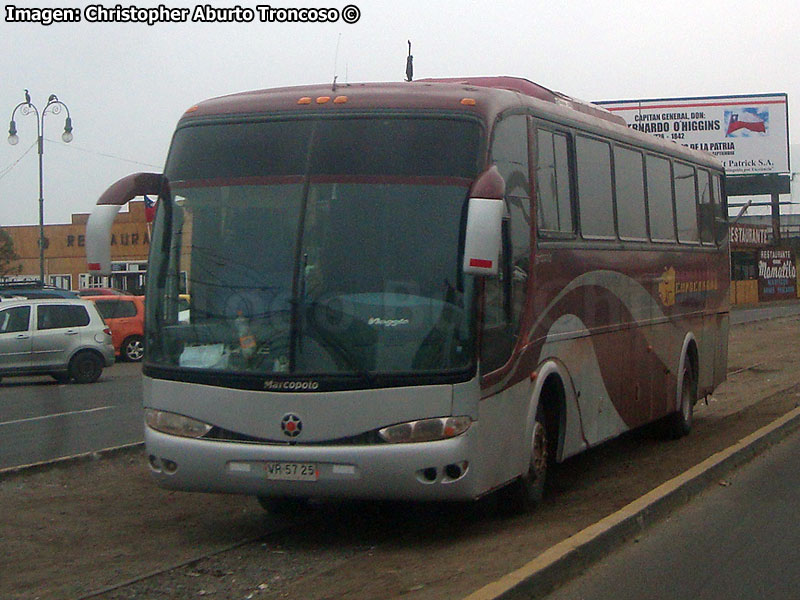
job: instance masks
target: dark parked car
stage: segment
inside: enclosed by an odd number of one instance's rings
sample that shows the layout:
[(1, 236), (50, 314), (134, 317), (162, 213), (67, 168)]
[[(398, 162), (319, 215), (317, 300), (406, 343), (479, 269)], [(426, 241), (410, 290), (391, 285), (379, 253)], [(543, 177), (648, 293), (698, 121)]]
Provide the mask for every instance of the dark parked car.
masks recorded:
[(77, 298), (78, 294), (72, 291), (63, 289), (55, 286), (44, 284), (38, 281), (6, 281), (0, 283), (0, 300), (4, 299), (19, 298), (35, 299), (44, 298)]

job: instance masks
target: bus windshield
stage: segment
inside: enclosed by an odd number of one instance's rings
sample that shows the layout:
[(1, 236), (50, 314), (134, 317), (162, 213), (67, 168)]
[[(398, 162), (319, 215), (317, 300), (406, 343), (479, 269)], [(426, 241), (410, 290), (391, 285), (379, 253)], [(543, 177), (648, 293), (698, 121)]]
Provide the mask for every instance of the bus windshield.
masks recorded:
[(469, 185), (478, 172), (481, 132), (479, 122), (454, 118), (381, 117), (280, 120), (205, 124), (178, 129), (164, 173), (170, 185), (154, 227), (148, 287), (148, 364), (156, 366), (235, 375), (282, 376), (353, 376), (442, 374), (466, 371), (473, 363), (472, 280), (460, 271), (459, 242)]

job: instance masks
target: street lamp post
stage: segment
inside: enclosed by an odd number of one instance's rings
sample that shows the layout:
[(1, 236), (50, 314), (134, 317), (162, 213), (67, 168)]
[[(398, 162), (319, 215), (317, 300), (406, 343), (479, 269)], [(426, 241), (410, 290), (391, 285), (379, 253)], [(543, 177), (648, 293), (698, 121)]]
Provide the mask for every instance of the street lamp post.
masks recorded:
[(44, 221), (43, 174), (44, 126), (44, 119), (47, 114), (59, 114), (63, 108), (66, 112), (65, 124), (62, 139), (66, 144), (73, 140), (72, 123), (68, 107), (53, 94), (49, 96), (48, 101), (41, 113), (36, 106), (32, 104), (28, 90), (25, 90), (25, 100), (17, 105), (12, 112), (9, 130), (8, 142), (12, 145), (16, 145), (19, 140), (14, 118), (18, 110), (24, 115), (35, 114), (37, 124), (39, 173), (39, 246), (40, 280), (44, 285), (44, 252), (45, 248)]

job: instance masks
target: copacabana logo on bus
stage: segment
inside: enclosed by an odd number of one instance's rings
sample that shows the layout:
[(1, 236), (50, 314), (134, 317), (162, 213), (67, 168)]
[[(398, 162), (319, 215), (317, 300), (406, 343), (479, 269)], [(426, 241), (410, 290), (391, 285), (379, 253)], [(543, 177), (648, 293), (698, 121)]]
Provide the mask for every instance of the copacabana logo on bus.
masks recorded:
[(665, 307), (673, 306), (678, 300), (687, 299), (693, 295), (704, 296), (707, 292), (719, 289), (718, 279), (714, 278), (707, 278), (703, 273), (690, 271), (677, 273), (674, 267), (667, 267), (660, 277), (658, 288), (660, 300)]

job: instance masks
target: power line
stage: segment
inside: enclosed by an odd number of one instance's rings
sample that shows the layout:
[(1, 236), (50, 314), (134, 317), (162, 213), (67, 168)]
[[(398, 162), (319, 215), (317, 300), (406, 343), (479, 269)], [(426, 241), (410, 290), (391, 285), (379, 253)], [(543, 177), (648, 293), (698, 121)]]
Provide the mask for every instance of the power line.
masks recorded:
[(7, 167), (0, 171), (0, 179), (1, 179), (15, 168), (24, 158), (32, 149), (37, 143), (36, 139), (23, 154), (15, 161)]
[(145, 166), (156, 168), (161, 168), (161, 166), (143, 162), (137, 161), (114, 155), (95, 151), (77, 146), (71, 143), (67, 144), (63, 143), (59, 140), (44, 138), (49, 142), (56, 143), (60, 146), (99, 156), (113, 159), (129, 163)]

